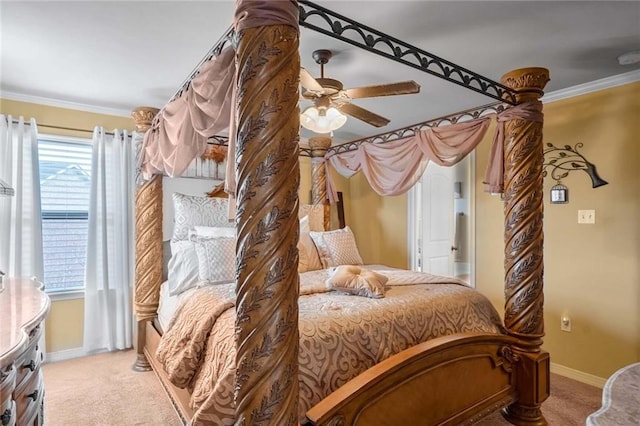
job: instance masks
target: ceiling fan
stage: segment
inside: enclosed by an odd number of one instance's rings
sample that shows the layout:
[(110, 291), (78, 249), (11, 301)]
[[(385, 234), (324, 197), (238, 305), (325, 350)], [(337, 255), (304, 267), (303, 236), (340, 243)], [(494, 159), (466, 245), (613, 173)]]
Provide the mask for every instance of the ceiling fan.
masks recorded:
[[(324, 77), (324, 66), (332, 56), (332, 51), (322, 49), (313, 51), (312, 58), (321, 66), (321, 74), (320, 78), (314, 78), (305, 68), (301, 68), (300, 81), (302, 87), (301, 98), (314, 102), (314, 107), (310, 107), (304, 110), (301, 117), (301, 125), (319, 133), (317, 124), (320, 117), (325, 117), (325, 120), (334, 120), (330, 130), (334, 130), (346, 123), (346, 117), (339, 113), (346, 114), (376, 127), (385, 126), (391, 120), (351, 103), (352, 99), (419, 93), (421, 86), (414, 81), (407, 81), (395, 83), (374, 85), (345, 89), (341, 81)], [(323, 125), (321, 130), (328, 128)]]

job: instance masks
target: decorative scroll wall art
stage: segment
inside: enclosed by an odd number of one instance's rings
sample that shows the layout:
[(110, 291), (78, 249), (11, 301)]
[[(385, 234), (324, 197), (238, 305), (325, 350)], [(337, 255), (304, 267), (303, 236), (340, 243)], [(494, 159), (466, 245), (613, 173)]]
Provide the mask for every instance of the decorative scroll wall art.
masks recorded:
[(569, 145), (565, 145), (561, 148), (555, 146), (551, 143), (547, 143), (544, 152), (543, 176), (545, 177), (549, 174), (556, 181), (556, 185), (552, 187), (550, 195), (550, 202), (554, 204), (563, 204), (568, 203), (568, 188), (562, 184), (561, 180), (567, 177), (571, 171), (582, 170), (589, 176), (592, 182), (592, 188), (596, 188), (609, 184), (598, 175), (595, 164), (588, 161), (578, 150), (583, 147), (583, 143), (577, 143), (573, 148)]

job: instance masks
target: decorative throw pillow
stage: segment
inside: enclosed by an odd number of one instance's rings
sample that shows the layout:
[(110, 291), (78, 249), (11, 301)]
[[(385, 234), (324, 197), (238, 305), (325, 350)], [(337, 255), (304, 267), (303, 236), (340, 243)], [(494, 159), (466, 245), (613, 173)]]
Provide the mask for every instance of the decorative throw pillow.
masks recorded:
[(199, 280), (198, 265), (198, 261), (193, 241), (185, 240), (183, 241), (171, 241), (171, 257), (168, 262), (167, 283), (169, 290), (169, 294), (173, 296), (177, 295), (191, 288), (196, 286)]
[(219, 284), (231, 282), (235, 280), (236, 259), (236, 236), (232, 237), (194, 237), (194, 243), (198, 261), (199, 279), (210, 284)]
[(309, 229), (313, 231), (320, 232), (324, 231), (324, 205), (320, 204), (312, 205), (314, 204), (305, 204), (299, 206), (299, 217), (302, 218), (307, 215), (308, 221)]
[(327, 280), (326, 283), (328, 289), (340, 291), (355, 295), (373, 298), (382, 298), (385, 294), (385, 285), (389, 278), (384, 275), (355, 265), (342, 265), (335, 268)]
[(212, 198), (208, 197), (187, 195), (178, 193), (173, 193), (174, 216), (174, 227), (172, 241), (187, 240), (189, 236), (189, 230), (195, 226), (235, 227), (235, 223), (228, 221), (228, 204), (229, 202), (227, 198)]
[(194, 226), (192, 231), (190, 231), (189, 239), (193, 235), (200, 237), (226, 237), (230, 238), (232, 237), (236, 237), (236, 231), (235, 227), (205, 226)]
[(309, 226), (309, 220), (308, 216), (304, 216), (300, 221), (300, 232), (298, 245), (299, 255), (298, 273), (322, 269), (322, 265), (316, 248), (309, 234), (310, 231)]
[(310, 231), (309, 234), (317, 249), (323, 266), (325, 268), (342, 265), (362, 265), (363, 261), (358, 250), (353, 233), (347, 225), (345, 228), (333, 231), (319, 232)]

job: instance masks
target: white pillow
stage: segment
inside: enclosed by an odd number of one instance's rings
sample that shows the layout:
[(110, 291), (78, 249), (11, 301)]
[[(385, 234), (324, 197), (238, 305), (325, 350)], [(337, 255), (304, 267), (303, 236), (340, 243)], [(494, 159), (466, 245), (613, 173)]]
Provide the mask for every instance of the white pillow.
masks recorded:
[(312, 231), (308, 233), (315, 244), (323, 266), (325, 268), (342, 265), (362, 265), (363, 262), (356, 244), (354, 235), (347, 225), (345, 228), (332, 231), (320, 232)]
[(172, 241), (185, 240), (189, 239), (189, 230), (195, 226), (204, 226), (235, 227), (234, 223), (228, 219), (228, 210), (229, 202), (227, 198), (223, 198), (196, 196), (175, 193), (173, 194), (174, 214), (174, 227)]
[(358, 266), (350, 265), (342, 265), (335, 268), (326, 281), (327, 289), (340, 291), (355, 295), (373, 298), (382, 298), (385, 294), (385, 285), (388, 280), (387, 276)]
[(183, 241), (171, 241), (171, 257), (168, 263), (167, 283), (169, 290), (169, 294), (173, 296), (177, 295), (191, 288), (196, 286), (199, 280), (198, 265), (198, 260), (193, 242), (187, 240)]
[(300, 219), (300, 232), (298, 245), (299, 255), (298, 273), (322, 269), (322, 265), (316, 247), (309, 234), (310, 231), (309, 226), (309, 216), (305, 216)]
[(191, 232), (189, 238), (190, 240), (192, 235), (200, 237), (225, 237), (229, 238), (236, 237), (236, 231), (235, 227), (223, 227), (217, 226), (213, 227), (207, 226), (194, 226), (192, 234)]
[(219, 284), (232, 282), (235, 280), (236, 260), (236, 239), (235, 235), (232, 237), (195, 237), (194, 242), (198, 261), (199, 279), (209, 284)]

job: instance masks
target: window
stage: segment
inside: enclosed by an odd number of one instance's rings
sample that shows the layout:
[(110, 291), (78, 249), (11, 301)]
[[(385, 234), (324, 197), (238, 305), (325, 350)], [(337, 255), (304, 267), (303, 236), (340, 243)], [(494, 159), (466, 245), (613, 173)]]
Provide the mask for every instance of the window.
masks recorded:
[(92, 149), (90, 140), (67, 137), (44, 136), (39, 139), (38, 143), (42, 213), (43, 249), (44, 255), (44, 279), (46, 291), (53, 292), (80, 290), (84, 288), (84, 278), (87, 243), (89, 199), (91, 187), (91, 153)]

